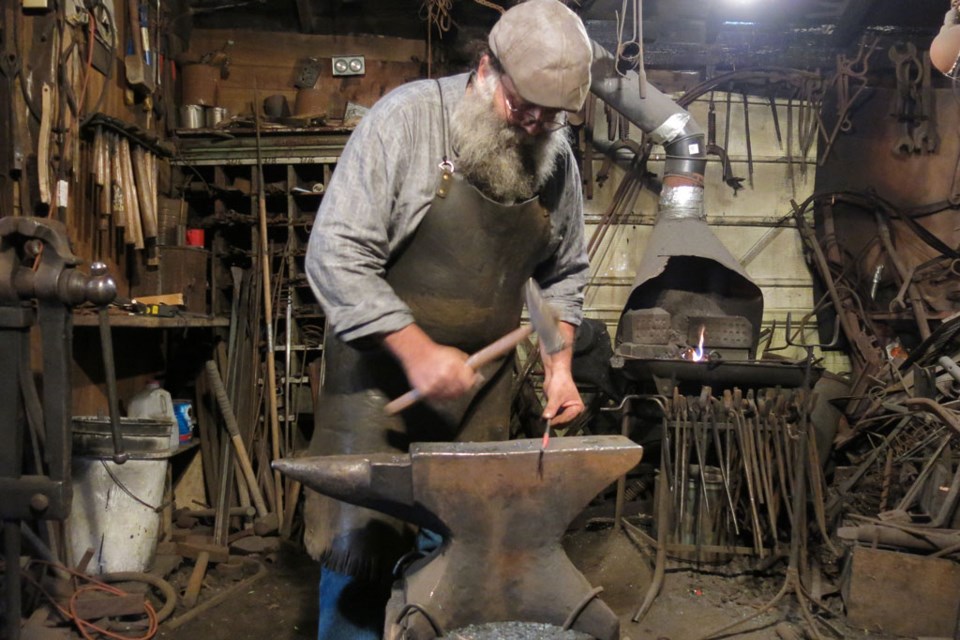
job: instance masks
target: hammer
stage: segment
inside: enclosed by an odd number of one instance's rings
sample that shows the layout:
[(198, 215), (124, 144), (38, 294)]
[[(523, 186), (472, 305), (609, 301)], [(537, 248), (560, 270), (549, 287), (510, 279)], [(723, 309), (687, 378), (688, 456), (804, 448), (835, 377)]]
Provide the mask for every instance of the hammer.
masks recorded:
[[(554, 309), (544, 300), (541, 290), (532, 278), (525, 283), (524, 293), (526, 304), (530, 318), (530, 325), (521, 326), (469, 356), (466, 362), (467, 366), (476, 370), (508, 353), (535, 331), (539, 336), (540, 341), (547, 353), (553, 354), (562, 350), (566, 345), (558, 325), (559, 319)], [(420, 400), (422, 396), (418, 390), (413, 389), (386, 404), (384, 410), (387, 415), (394, 415), (408, 408)]]

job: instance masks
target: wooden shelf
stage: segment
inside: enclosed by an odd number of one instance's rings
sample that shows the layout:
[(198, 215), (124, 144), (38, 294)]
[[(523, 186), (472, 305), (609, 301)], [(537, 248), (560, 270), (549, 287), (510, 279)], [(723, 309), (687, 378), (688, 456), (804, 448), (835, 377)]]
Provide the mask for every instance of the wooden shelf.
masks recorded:
[[(227, 317), (210, 317), (194, 314), (185, 314), (173, 317), (162, 317), (132, 314), (110, 314), (110, 327), (154, 329), (201, 328), (228, 327), (230, 322)], [(75, 327), (95, 327), (99, 326), (98, 314), (86, 312), (74, 312), (73, 317), (73, 323)]]

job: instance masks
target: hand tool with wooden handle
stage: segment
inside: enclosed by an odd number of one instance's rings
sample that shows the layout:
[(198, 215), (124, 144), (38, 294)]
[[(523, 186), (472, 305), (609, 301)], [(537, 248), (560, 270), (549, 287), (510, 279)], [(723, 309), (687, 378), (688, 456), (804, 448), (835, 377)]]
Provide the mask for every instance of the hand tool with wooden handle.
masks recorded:
[(209, 381), (219, 406), (244, 476), (248, 484), (254, 505), (259, 516), (266, 517), (269, 513), (261, 492), (244, 443), (240, 434), (232, 406), (229, 401), (219, 370), (215, 362), (211, 360), (206, 362), (206, 369)]
[(210, 558), (209, 552), (204, 551), (199, 554), (193, 570), (189, 579), (187, 587), (182, 598), (182, 602), (185, 607), (189, 609), (193, 608), (197, 603), (202, 585), (203, 579), (206, 574), (207, 569)]
[(41, 87), (41, 116), (37, 150), (38, 174), (38, 180), (41, 203), (53, 206), (50, 178), (50, 164), (49, 145), (53, 122), (53, 104), (52, 89), (50, 85), (44, 82)]
[[(562, 350), (566, 345), (558, 325), (559, 320), (555, 312), (543, 298), (539, 288), (533, 279), (529, 279), (526, 284), (524, 290), (531, 325), (521, 326), (469, 356), (465, 364), (475, 371), (512, 351), (519, 343), (536, 331), (542, 344), (548, 353), (555, 353)], [(387, 415), (394, 415), (410, 407), (422, 398), (422, 394), (416, 389), (412, 390), (386, 404), (384, 410)]]

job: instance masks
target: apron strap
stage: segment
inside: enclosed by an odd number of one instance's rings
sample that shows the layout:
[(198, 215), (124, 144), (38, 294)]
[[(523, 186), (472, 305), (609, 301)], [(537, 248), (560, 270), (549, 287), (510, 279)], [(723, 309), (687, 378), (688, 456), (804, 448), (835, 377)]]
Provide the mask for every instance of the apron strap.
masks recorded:
[[(444, 174), (452, 174), (455, 169), (453, 164), (449, 157), (449, 152), (447, 129), (447, 116), (443, 96), (443, 89), (438, 79), (434, 79), (437, 85), (440, 101), (443, 149), (442, 161), (439, 166), (441, 170)], [(438, 195), (445, 196), (445, 192), (441, 193), (438, 189)]]

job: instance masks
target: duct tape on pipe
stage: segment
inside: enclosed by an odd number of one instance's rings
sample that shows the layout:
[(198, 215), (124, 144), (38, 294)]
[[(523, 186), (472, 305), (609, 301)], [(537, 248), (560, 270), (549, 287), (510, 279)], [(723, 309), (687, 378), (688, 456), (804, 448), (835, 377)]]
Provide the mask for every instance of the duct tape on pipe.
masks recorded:
[(660, 195), (658, 220), (677, 219), (691, 219), (706, 220), (703, 201), (703, 188), (698, 186), (682, 185), (680, 186), (664, 186)]
[(675, 113), (668, 118), (658, 127), (649, 133), (654, 143), (662, 145), (677, 138), (685, 129), (688, 123), (691, 119), (691, 114), (685, 112)]

